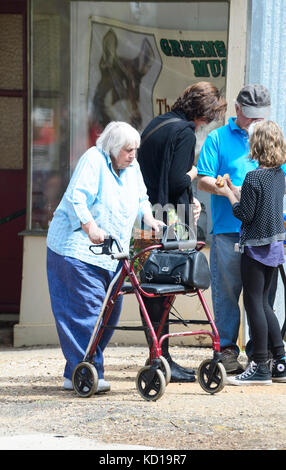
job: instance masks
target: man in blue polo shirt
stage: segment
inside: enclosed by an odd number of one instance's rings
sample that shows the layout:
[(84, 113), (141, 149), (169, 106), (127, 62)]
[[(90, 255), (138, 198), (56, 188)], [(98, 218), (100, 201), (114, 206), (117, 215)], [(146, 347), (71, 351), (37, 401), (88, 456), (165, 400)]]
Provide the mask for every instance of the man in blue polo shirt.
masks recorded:
[(261, 85), (248, 85), (241, 90), (237, 97), (235, 107), (237, 116), (230, 118), (226, 125), (211, 132), (206, 139), (202, 148), (197, 165), (198, 177), (198, 189), (211, 193), (212, 236), (210, 252), (210, 266), (212, 277), (212, 297), (214, 316), (220, 339), (222, 354), (222, 361), (228, 373), (240, 373), (243, 369), (238, 361), (239, 349), (237, 343), (240, 321), (239, 299), (242, 288), (240, 269), (240, 253), (235, 251), (235, 244), (238, 243), (241, 222), (233, 216), (231, 205), (226, 197), (220, 195), (220, 189), (216, 184), (217, 176), (228, 173), (233, 184), (238, 192), (239, 191), (247, 172), (253, 170), (258, 164), (248, 159), (249, 150), (248, 129), (251, 123), (268, 117), (271, 103), (269, 91)]

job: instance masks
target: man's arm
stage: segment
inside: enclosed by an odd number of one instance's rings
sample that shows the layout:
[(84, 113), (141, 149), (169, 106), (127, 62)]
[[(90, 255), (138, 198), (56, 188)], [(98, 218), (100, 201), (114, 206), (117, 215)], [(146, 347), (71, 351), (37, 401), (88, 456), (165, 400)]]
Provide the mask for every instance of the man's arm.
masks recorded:
[[(198, 175), (198, 182), (197, 186), (199, 190), (207, 192), (213, 194), (217, 195), (226, 196), (225, 192), (222, 188), (217, 185), (216, 184), (216, 178), (204, 175)], [(228, 185), (234, 194), (235, 197), (239, 202), (240, 198), (241, 187), (234, 186), (230, 181), (228, 181)]]
[(219, 194), (220, 188), (215, 184), (216, 180), (216, 178), (210, 176), (202, 175), (198, 175), (197, 178), (197, 187), (199, 190), (207, 192), (213, 194)]

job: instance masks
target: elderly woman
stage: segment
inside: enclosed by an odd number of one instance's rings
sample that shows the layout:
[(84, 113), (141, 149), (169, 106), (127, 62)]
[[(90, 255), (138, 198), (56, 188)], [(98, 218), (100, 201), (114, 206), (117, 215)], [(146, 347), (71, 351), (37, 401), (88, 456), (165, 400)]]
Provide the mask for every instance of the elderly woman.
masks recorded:
[[(96, 256), (89, 251), (89, 245), (102, 243), (107, 233), (119, 239), (124, 251), (128, 250), (134, 222), (138, 215), (157, 232), (162, 223), (153, 217), (145, 186), (135, 155), (140, 143), (140, 136), (132, 126), (123, 122), (110, 122), (98, 139), (95, 147), (89, 148), (79, 160), (67, 189), (55, 213), (49, 228), (47, 240), (47, 271), (52, 309), (55, 319), (61, 347), (66, 360), (64, 389), (72, 389), (72, 376), (75, 366), (82, 360), (102, 306), (109, 285), (119, 268), (118, 261), (112, 260), (106, 255)], [(97, 392), (108, 391), (111, 387), (104, 379), (103, 352), (114, 331), (106, 329), (101, 338), (94, 360), (99, 379)], [(116, 325), (119, 319), (122, 305), (122, 298), (118, 297), (108, 324)]]

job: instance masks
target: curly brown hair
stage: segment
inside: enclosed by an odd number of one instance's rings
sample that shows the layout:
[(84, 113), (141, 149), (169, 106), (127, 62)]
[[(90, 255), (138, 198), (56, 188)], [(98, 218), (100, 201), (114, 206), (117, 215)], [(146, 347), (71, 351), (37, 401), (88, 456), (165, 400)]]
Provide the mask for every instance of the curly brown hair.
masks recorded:
[(259, 121), (255, 126), (252, 134), (250, 138), (250, 149), (249, 158), (258, 161), (259, 165), (266, 167), (278, 167), (282, 165), (286, 162), (286, 143), (281, 129), (277, 123), (267, 120), (269, 121)]
[(227, 105), (226, 101), (217, 88), (211, 83), (202, 81), (187, 87), (183, 93), (172, 106), (172, 111), (183, 111), (187, 118), (187, 119), (191, 121), (195, 119), (203, 119), (209, 122), (222, 119), (226, 111)]

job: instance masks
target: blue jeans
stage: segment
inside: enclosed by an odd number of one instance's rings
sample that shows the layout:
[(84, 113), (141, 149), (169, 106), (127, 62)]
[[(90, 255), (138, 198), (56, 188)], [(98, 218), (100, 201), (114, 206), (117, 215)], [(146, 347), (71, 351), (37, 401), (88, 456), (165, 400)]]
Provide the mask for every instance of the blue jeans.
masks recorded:
[[(66, 361), (64, 377), (71, 379), (75, 367), (83, 359), (101, 309), (109, 285), (116, 273), (83, 262), (74, 258), (61, 256), (48, 249), (47, 254), (47, 272), (51, 303), (61, 347)], [(104, 378), (103, 352), (113, 334), (113, 329), (104, 329), (94, 359), (99, 379)], [(122, 296), (118, 296), (107, 325), (114, 325), (118, 324), (122, 306)]]
[(239, 348), (237, 342), (240, 324), (240, 316), (239, 299), (242, 289), (242, 285), (240, 265), (241, 261), (241, 254), (234, 251), (234, 246), (239, 240), (239, 233), (230, 233), (228, 234), (220, 234), (212, 235), (210, 254), (211, 285), (212, 293), (212, 299), (215, 323), (219, 334), (221, 348), (232, 346), (239, 352)]

